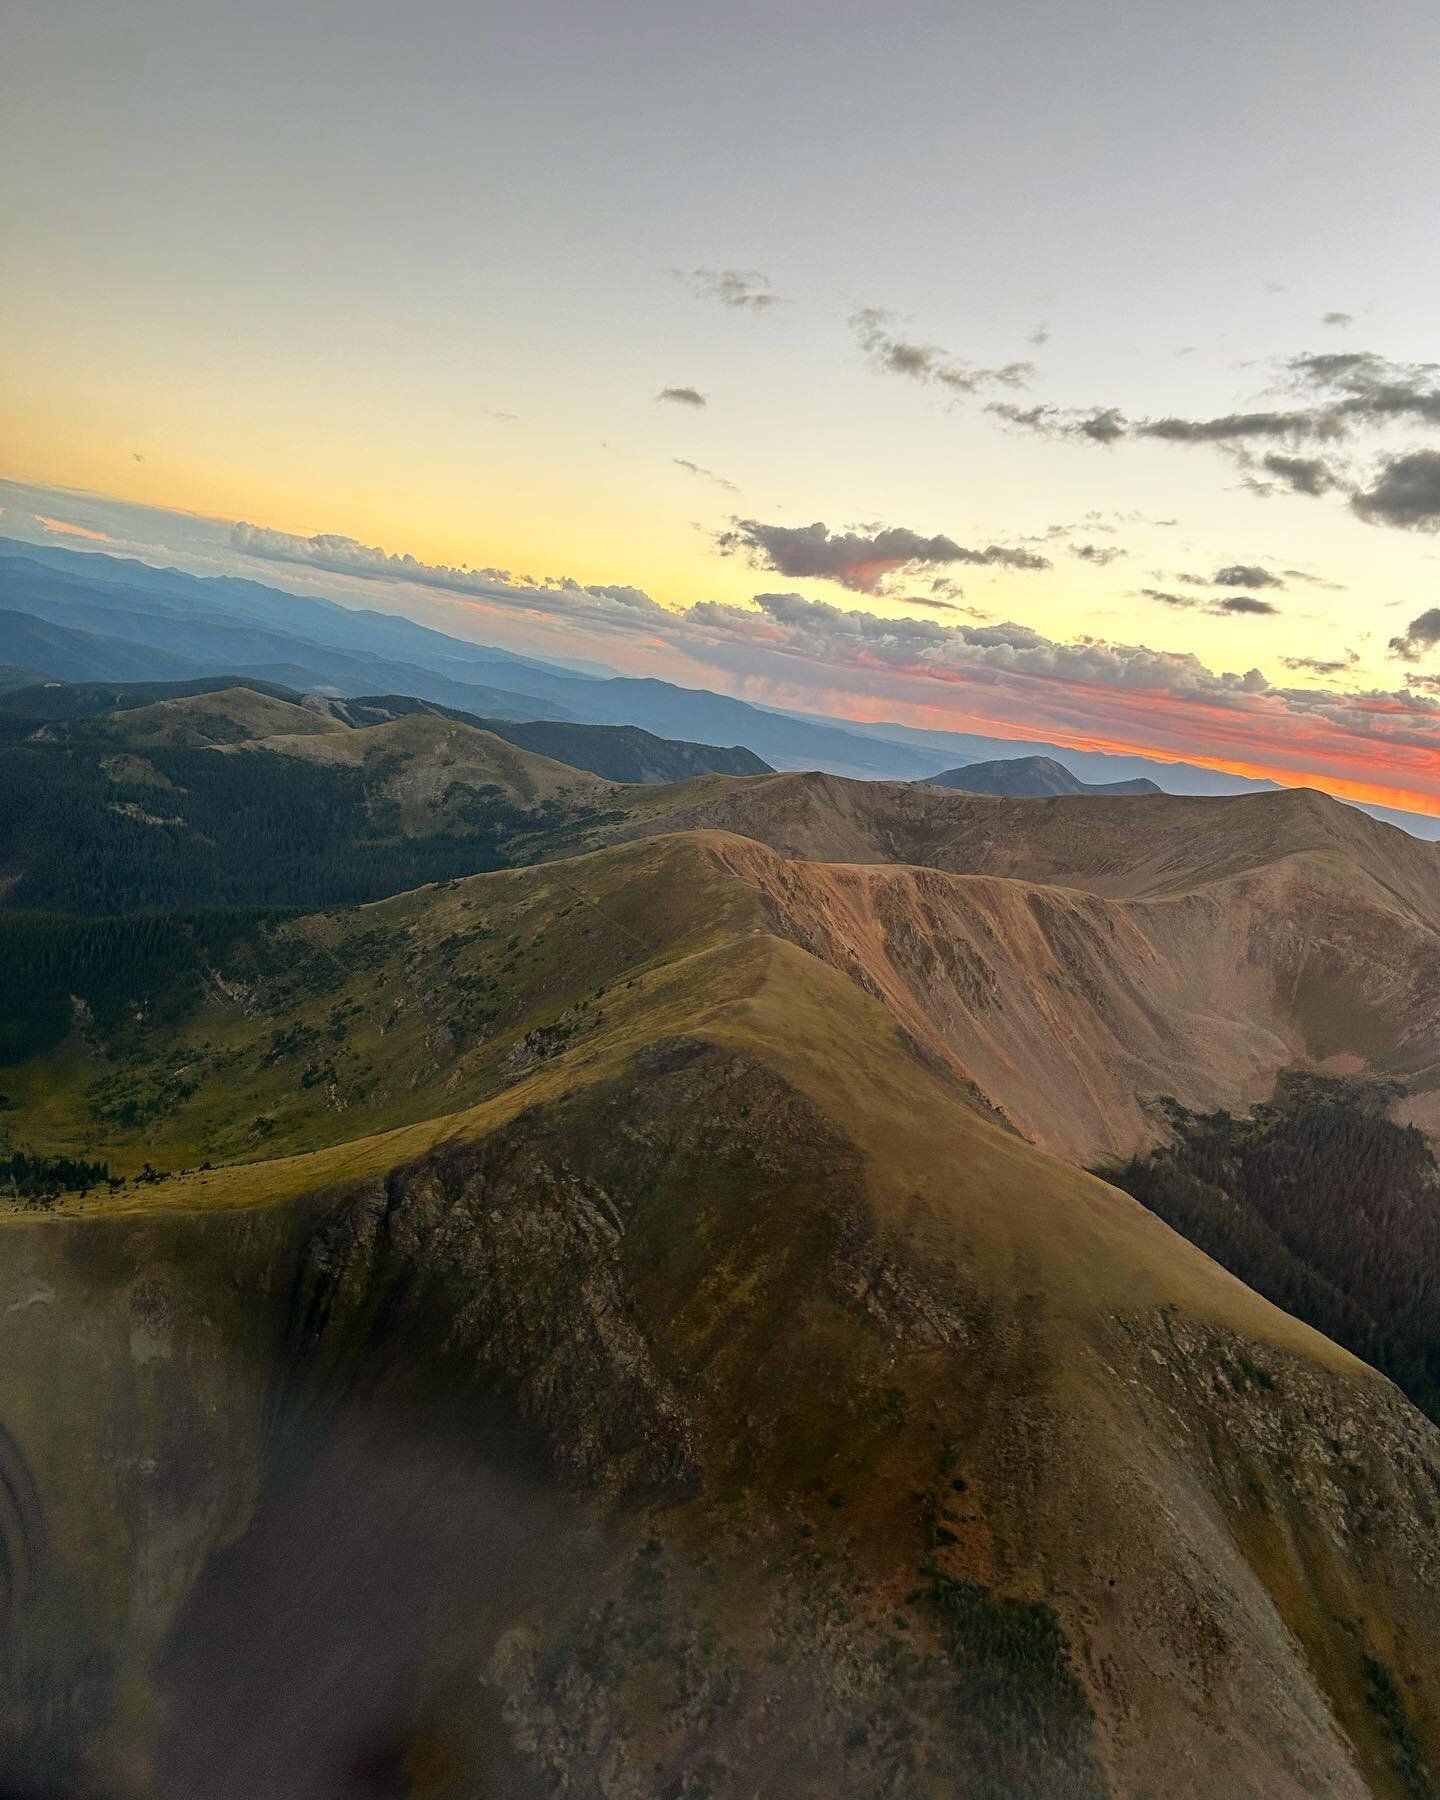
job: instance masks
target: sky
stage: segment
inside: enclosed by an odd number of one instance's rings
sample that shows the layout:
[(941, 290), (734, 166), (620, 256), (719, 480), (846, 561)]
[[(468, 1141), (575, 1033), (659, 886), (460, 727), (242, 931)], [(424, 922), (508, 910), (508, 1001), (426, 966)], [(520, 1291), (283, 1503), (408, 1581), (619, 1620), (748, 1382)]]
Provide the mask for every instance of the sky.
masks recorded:
[(0, 528), (401, 610), (465, 636), (815, 711), (1177, 758), (1440, 813), (1440, 394), (1434, 85), (1440, 17), (1430, 5), (1059, 0), (962, 5), (430, 0), (221, 6), (209, 0), (12, 0), (0, 87), (0, 475)]

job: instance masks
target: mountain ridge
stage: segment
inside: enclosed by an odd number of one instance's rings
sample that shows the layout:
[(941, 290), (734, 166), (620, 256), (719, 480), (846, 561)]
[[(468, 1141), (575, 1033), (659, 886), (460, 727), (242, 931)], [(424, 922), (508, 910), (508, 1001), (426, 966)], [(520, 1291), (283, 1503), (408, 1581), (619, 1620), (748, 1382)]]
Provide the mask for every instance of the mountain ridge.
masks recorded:
[(927, 785), (1012, 797), (1047, 797), (1060, 794), (1114, 795), (1160, 793), (1159, 785), (1144, 777), (1099, 784), (1083, 782), (1057, 759), (1037, 755), (972, 763), (927, 777)]
[[(1241, 1285), (1125, 1195), (992, 1123), (865, 984), (781, 934), (746, 857), (782, 884), (815, 876), (740, 838), (669, 834), (276, 925), (264, 951), (222, 954), (181, 1019), (140, 1026), (123, 1005), (94, 1030), (164, 1032), (186, 1075), (130, 1151), (128, 1188), (1, 1216), (16, 1291), (56, 1297), (0, 1316), (7, 1415), (46, 1513), (55, 1568), (92, 1584), (92, 1628), (129, 1683), (143, 1682), (181, 1607), (245, 1692), (267, 1691), (245, 1596), (272, 1622), (264, 1663), (285, 1666), (284, 1639), (343, 1627), (342, 1594), (377, 1592), (428, 1543), (452, 1580), (425, 1579), (425, 1628), (391, 1628), (390, 1690), (420, 1683), (434, 1705), (395, 1721), (403, 1745), (434, 1732), (470, 1768), (476, 1683), (499, 1706), (520, 1800), (591, 1775), (636, 1800), (703, 1746), (723, 1793), (763, 1786), (776, 1760), (816, 1792), (886, 1779), (919, 1800), (995, 1771), (1006, 1795), (1177, 1793), (1399, 1795), (1393, 1731), (1368, 1698), (1371, 1667), (1393, 1672), (1402, 1729), (1429, 1743), (1437, 1715), (1436, 1556), (1422, 1507), (1440, 1476), (1440, 1436), (1365, 1366)], [(248, 1733), (203, 1664), (171, 1653), (165, 1736), (117, 1690), (105, 1740), (170, 1772), (160, 1800), (185, 1792), (217, 1741), (234, 1745), (236, 1791), (328, 1752), (329, 1732)], [(416, 1464), (470, 1525), (499, 1516), (464, 1442), (475, 1433), (528, 1495), (510, 1557), (521, 1569), (569, 1544), (564, 1591), (535, 1577), (477, 1607), (438, 1505), (378, 1476), (402, 1419)], [(232, 1162), (150, 1183), (133, 1172), (191, 1108), (223, 1108), (242, 1137), (261, 1076), (309, 1121), (264, 1131)], [(136, 1485), (148, 1481), (196, 1552), (137, 1605)], [(76, 1437), (123, 1408), (129, 1451), (75, 1513), (60, 1504)], [(785, 1646), (779, 1719), (739, 1672), (765, 1640)], [(378, 1043), (392, 1098), (363, 1096)], [(322, 1675), (322, 1704), (343, 1737), (349, 1712)], [(83, 1344), (65, 1326), (80, 1304), (92, 1326)]]

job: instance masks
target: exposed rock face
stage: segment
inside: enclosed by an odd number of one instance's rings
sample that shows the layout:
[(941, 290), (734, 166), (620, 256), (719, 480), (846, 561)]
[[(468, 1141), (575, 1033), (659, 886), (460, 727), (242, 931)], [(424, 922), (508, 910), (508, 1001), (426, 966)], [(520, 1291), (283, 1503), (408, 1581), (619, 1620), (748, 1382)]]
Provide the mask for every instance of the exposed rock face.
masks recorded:
[[(1419, 1796), (1440, 1702), (1437, 1434), (1375, 1376), (1271, 1335), (1270, 1311), (1237, 1288), (1237, 1327), (1181, 1304), (1086, 1302), (992, 1242), (985, 1158), (953, 1163), (943, 1192), (878, 1203), (871, 1141), (755, 1057), (694, 1038), (647, 1049), (620, 1074), (340, 1195), (250, 1213), (10, 1221), (4, 1400), (33, 1521), (14, 1541), (45, 1548), (11, 1644), (9, 1778), (21, 1793), (312, 1800), (347, 1792), (641, 1798), (658, 1794), (980, 1796)], [(1130, 1204), (1094, 1182), (1095, 1205)]]
[(1269, 1093), (1279, 1069), (1339, 1055), (1404, 1078), (1428, 1097), (1440, 1055), (1440, 930), (1411, 907), (1317, 852), (1303, 852), (1170, 895), (1111, 898), (1073, 887), (884, 865), (834, 865), (780, 857), (747, 839), (716, 834), (712, 852), (766, 897), (773, 927), (845, 973), (885, 1005), (916, 1042), (942, 1058), (1012, 1124), (1042, 1148), (1087, 1163), (1147, 1148), (1165, 1132), (1157, 1101), (1167, 1093), (1198, 1110), (1246, 1104)]

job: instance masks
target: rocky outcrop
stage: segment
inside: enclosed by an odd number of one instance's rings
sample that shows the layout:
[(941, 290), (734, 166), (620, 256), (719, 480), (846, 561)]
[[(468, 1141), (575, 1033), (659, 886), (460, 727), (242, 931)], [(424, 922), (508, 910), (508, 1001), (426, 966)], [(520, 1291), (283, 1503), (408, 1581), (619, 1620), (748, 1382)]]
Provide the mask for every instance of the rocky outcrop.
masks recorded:
[[(1437, 1434), (1379, 1378), (1300, 1334), (1238, 1287), (1229, 1322), (1194, 1297), (1154, 1305), (1115, 1271), (1103, 1302), (1078, 1294), (1089, 1273), (1042, 1278), (1043, 1244), (998, 1252), (988, 1209), (999, 1156), (1042, 1181), (1056, 1165), (931, 1103), (927, 1115), (950, 1151), (941, 1187), (882, 1205), (865, 1121), (839, 1121), (765, 1060), (694, 1036), (656, 1042), (615, 1075), (351, 1189), (255, 1211), (7, 1220), (6, 1482), (24, 1518), (11, 1568), (28, 1561), (6, 1686), (6, 1779), (26, 1794), (318, 1800), (346, 1791), (517, 1796), (787, 1795), (1191, 1796), (1420, 1796), (1437, 1740)], [(1140, 1266), (1169, 1235), (1113, 1192), (1072, 1173), (1066, 1203), (1116, 1213)], [(897, 1137), (885, 1146), (893, 1169), (913, 1152)]]

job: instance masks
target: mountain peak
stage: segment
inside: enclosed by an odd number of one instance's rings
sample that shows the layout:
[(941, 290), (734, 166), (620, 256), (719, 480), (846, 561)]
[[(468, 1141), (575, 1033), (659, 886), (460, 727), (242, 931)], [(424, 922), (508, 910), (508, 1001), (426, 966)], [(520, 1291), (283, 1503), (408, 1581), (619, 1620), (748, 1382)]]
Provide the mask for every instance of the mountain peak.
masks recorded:
[(1084, 783), (1056, 759), (1038, 754), (966, 764), (926, 778), (926, 785), (946, 787), (962, 791), (1008, 797), (1037, 798), (1061, 795), (1087, 795), (1102, 796), (1156, 794), (1162, 791), (1153, 781), (1141, 778), (1106, 784)]

